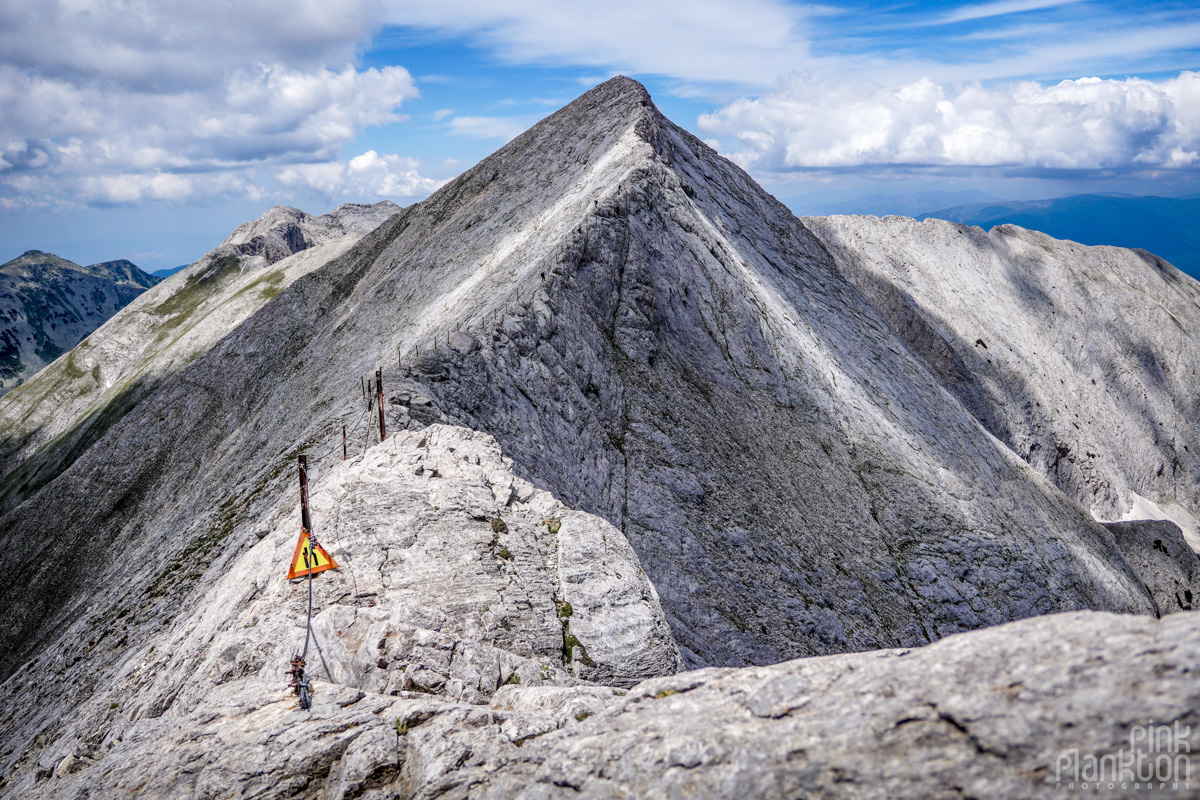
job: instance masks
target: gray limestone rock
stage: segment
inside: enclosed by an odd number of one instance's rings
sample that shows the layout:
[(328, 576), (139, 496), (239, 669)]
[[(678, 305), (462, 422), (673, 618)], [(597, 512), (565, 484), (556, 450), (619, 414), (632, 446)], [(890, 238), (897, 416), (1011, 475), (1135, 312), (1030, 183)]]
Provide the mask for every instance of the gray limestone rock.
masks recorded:
[(990, 432), (1100, 520), (1120, 520), (1142, 515), (1146, 500), (1181, 525), (1193, 548), (1200, 549), (1200, 426), (1200, 283), (1147, 252), (1111, 247), (1089, 247), (1007, 224), (986, 231), (951, 222), (893, 217), (846, 216), (804, 219), (835, 259), (841, 272), (880, 310), (893, 330)]
[[(7, 796), (141, 793), (148, 796), (440, 796), (585, 793), (793, 794), (804, 784), (832, 794), (846, 774), (863, 794), (923, 796), (997, 780), (996, 794), (1035, 794), (1054, 747), (1111, 747), (1142, 715), (1189, 720), (1195, 703), (1193, 615), (1153, 619), (1158, 606), (1110, 532), (987, 429), (811, 231), (741, 171), (659, 114), (640, 85), (620, 77), (598, 87), (333, 256), (311, 248), (266, 267), (266, 255), (237, 256), (237, 275), (207, 262), (165, 282), (153, 306), (190, 325), (183, 301), (230, 310), (187, 329), (195, 343), (137, 356), (153, 379), (121, 405), (101, 394), (95, 437), (17, 443), (20, 476), (5, 480), (0, 546), (23, 581), (0, 584), (0, 676), (14, 712), (0, 722), (0, 768)], [(314, 580), (318, 708), (302, 716), (284, 690), (286, 662), (302, 643), (307, 585), (281, 579), (296, 539), (295, 456), (311, 454), (315, 530), (343, 566)], [(882, 647), (889, 651), (736, 671), (705, 670), (621, 696), (617, 688), (685, 664), (736, 666)], [(906, 656), (896, 652), (964, 630), (1085, 607), (1143, 616), (1066, 615), (956, 638)], [(381, 368), (388, 442), (378, 445), (378, 406), (363, 408), (363, 380)], [(241, 269), (248, 258), (270, 274), (309, 256), (272, 289)], [(96, 342), (115, 349), (146, 345), (132, 322), (125, 342), (102, 331)], [(810, 697), (820, 714), (788, 713), (788, 697)], [(855, 773), (883, 745), (882, 769)], [(221, 290), (179, 293), (211, 277)], [(1098, 703), (1119, 713), (1099, 720), (1089, 709)], [(339, 461), (344, 429), (354, 460)], [(1014, 760), (989, 761), (993, 744)], [(925, 753), (947, 769), (919, 766)]]
[[(17, 611), (0, 622), (0, 663), (5, 674), (54, 643), (70, 625), (98, 625), (97, 595), (120, 585), (122, 603), (136, 607), (138, 637), (167, 609), (193, 601), (200, 578), (257, 541), (262, 516), (290, 494), (290, 454), (340, 448), (342, 425), (362, 438), (361, 379), (384, 367), (385, 390), (420, 391), (431, 403), (408, 406), (408, 427), (446, 420), (494, 435), (513, 462), (514, 473), (574, 508), (601, 516), (627, 537), (656, 591), (689, 665), (767, 663), (803, 655), (921, 644), (951, 633), (1042, 613), (1083, 608), (1153, 614), (1153, 602), (1104, 529), (985, 430), (837, 267), (815, 236), (744, 173), (662, 117), (638, 83), (615, 78), (556, 113), (421, 203), (396, 214), (342, 255), (301, 276), (142, 397), (60, 473), (64, 460), (36, 454), (15, 498), (25, 499), (1, 518), (3, 545), (29, 578), (22, 586), (0, 586), (0, 600)], [(199, 265), (164, 282), (157, 290), (198, 274)], [(166, 581), (159, 574), (181, 558), (188, 563)], [(105, 559), (93, 557), (94, 542), (104, 542)], [(154, 566), (134, 570), (134, 556)]]
[[(474, 701), (484, 700), (515, 673), (524, 685), (536, 680), (538, 669), (558, 673), (565, 669), (580, 678), (620, 686), (683, 668), (653, 588), (624, 536), (604, 520), (565, 507), (548, 494), (515, 477), (494, 438), (466, 429), (435, 425), (393, 436), (353, 462), (339, 462), (323, 475), (312, 505), (314, 520), (336, 560), (343, 551), (356, 562), (350, 569), (356, 603), (323, 612), (315, 628), (329, 644), (326, 654), (336, 680), (374, 691), (416, 685)], [(486, 643), (491, 651), (506, 651), (523, 659), (463, 655), (454, 649), (453, 641)], [(412, 652), (431, 647), (448, 653), (438, 669), (408, 660)], [(420, 630), (438, 631), (442, 638), (421, 643)], [(331, 635), (356, 624), (354, 637)], [(368, 608), (361, 608), (362, 598), (372, 598)]]
[(212, 254), (219, 257), (234, 254), (241, 256), (260, 256), (268, 264), (273, 264), (298, 252), (348, 237), (356, 239), (376, 228), (387, 217), (399, 211), (400, 207), (390, 201), (382, 201), (372, 205), (349, 203), (341, 205), (328, 214), (315, 216), (289, 206), (275, 206), (259, 218), (236, 228)]
[(1186, 542), (1179, 527), (1170, 521), (1160, 520), (1141, 520), (1104, 524), (1112, 533), (1125, 559), (1147, 587), (1155, 601), (1160, 616), (1179, 611), (1191, 611), (1200, 606), (1200, 557)]
[(103, 714), (89, 705), (80, 711), (98, 724), (89, 737), (60, 739), (5, 788), (7, 798), (213, 797), (234, 798), (517, 798), (750, 797), (929, 798), (933, 797), (1050, 798), (1094, 791), (1098, 776), (1108, 797), (1142, 797), (1150, 790), (1137, 771), (1166, 779), (1152, 791), (1166, 797), (1195, 797), (1196, 740), (1200, 727), (1196, 666), (1200, 658), (1200, 614), (1184, 613), (1161, 619), (1084, 612), (1049, 616), (954, 636), (923, 648), (830, 656), (741, 669), (706, 669), (645, 681), (627, 692), (600, 687), (504, 686), (483, 706), (405, 691), (391, 697), (342, 685), (320, 687), (312, 712), (300, 712), (281, 686), (247, 676), (207, 689), (191, 707), (161, 717), (129, 719), (123, 706)]
[(275, 207), (258, 219), (240, 226), (225, 242), (187, 268), (145, 291), (131, 292), (103, 327), (0, 400), (0, 510), (19, 504), (67, 467), (161, 382), (183, 369), (295, 280), (346, 252), (365, 234), (399, 209), (393, 202), (385, 201), (372, 205), (345, 204), (318, 218), (288, 207)]
[[(381, 709), (395, 696), (435, 696), (484, 705), (503, 687), (512, 705), (518, 688), (536, 714), (512, 724), (512, 737), (531, 736), (560, 727), (563, 715), (598, 710), (596, 698), (613, 698), (612, 689), (680, 671), (683, 664), (654, 591), (624, 536), (605, 520), (570, 509), (516, 476), (492, 437), (466, 429), (434, 425), (417, 432), (401, 432), (343, 462), (339, 451), (309, 462), (311, 517), (316, 538), (340, 566), (313, 578), (313, 638), (306, 648), (307, 579), (285, 580), (299, 531), (296, 491), (263, 516), (252, 547), (224, 558), (197, 599), (170, 615), (154, 598), (204, 556), (193, 547), (163, 566), (146, 600), (156, 612), (130, 643), (140, 612), (117, 585), (93, 594), (93, 608), (109, 603), (96, 624), (75, 624), (52, 659), (32, 662), (3, 685), (14, 712), (4, 720), (0, 759), (4, 771), (36, 781), (43, 762), (53, 762), (52, 773), (62, 778), (104, 757), (116, 734), (91, 742), (97, 731), (124, 731), (144, 720), (157, 740), (165, 723), (182, 744), (194, 733), (169, 720), (208, 707), (209, 697), (230, 685), (240, 686), (229, 701), (241, 709), (258, 708), (263, 698), (279, 698), (291, 656), (305, 651), (320, 707), (369, 693)], [(86, 714), (69, 714), (41, 702), (49, 692), (63, 699), (91, 696)], [(122, 639), (98, 647), (86, 637), (119, 631)], [(162, 775), (161, 792), (181, 791), (180, 778)], [(570, 696), (534, 691), (555, 686), (583, 687)], [(84, 659), (87, 670), (71, 669)]]

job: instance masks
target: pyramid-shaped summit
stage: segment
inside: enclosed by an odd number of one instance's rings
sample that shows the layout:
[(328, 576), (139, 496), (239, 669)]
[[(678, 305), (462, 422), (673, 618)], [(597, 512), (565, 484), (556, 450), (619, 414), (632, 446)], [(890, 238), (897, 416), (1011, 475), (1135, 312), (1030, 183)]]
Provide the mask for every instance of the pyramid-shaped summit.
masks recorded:
[[(1112, 535), (982, 426), (929, 360), (944, 349), (896, 292), (853, 273), (806, 226), (733, 164), (661, 115), (637, 82), (615, 77), (539, 123), (421, 203), (404, 209), (320, 264), (297, 270), (226, 334), (167, 371), (150, 355), (137, 368), (158, 377), (120, 406), (101, 397), (89, 413), (106, 422), (65, 461), (31, 456), (15, 470), (28, 494), (0, 516), (0, 541), (22, 581), (0, 584), (0, 678), (8, 678), (14, 712), (0, 744), (0, 769), (20, 796), (63, 796), (69, 787), (111, 786), (166, 796), (185, 783), (234, 797), (263, 787), (353, 795), (400, 782), (421, 797), (480, 786), (500, 797), (528, 786), (584, 786), (585, 758), (553, 754), (574, 730), (592, 736), (591, 713), (666, 714), (626, 752), (655, 753), (665, 729), (685, 738), (672, 752), (697, 753), (695, 701), (668, 698), (703, 688), (705, 710), (730, 698), (730, 741), (743, 742), (748, 716), (786, 749), (742, 796), (782, 791), (772, 780), (795, 763), (793, 727), (844, 713), (791, 714), (818, 686), (856, 686), (850, 658), (760, 671), (660, 678), (621, 701), (612, 690), (689, 666), (765, 664), (799, 656), (924, 644), (952, 633), (1055, 611), (1086, 608), (1154, 615), (1151, 580), (1129, 566)], [(957, 640), (913, 658), (863, 656), (885, 702), (877, 728), (918, 742), (891, 749), (905, 766), (936, 731), (991, 768), (1015, 771), (1009, 759), (980, 759), (978, 742), (927, 697), (928, 664), (956, 663), (946, 703), (961, 709), (974, 667), (1010, 651), (1042, 682), (1044, 642), (1080, 634), (1054, 653), (1066, 686), (1084, 669), (1115, 696), (1153, 671), (1157, 697), (1181, 697), (1190, 650), (1117, 674), (1104, 671), (1157, 635), (1154, 620), (1126, 620), (1107, 661), (1086, 654), (1112, 619), (1077, 616), (1030, 624), (1025, 650), (1011, 649), (1011, 627)], [(298, 715), (283, 690), (286, 666), (306, 640), (306, 591), (284, 579), (298, 534), (295, 457), (307, 453), (314, 532), (340, 566), (314, 580), (313, 628), (323, 645), (314, 714)], [(657, 755), (628, 768), (662, 775), (759, 774), (743, 743), (734, 758), (664, 772)], [(996, 719), (1031, 718), (1008, 679), (992, 670), (981, 693)], [(831, 786), (879, 753), (873, 748), (819, 768)], [(1065, 729), (1113, 732), (1060, 707)], [(862, 718), (860, 693), (840, 704), (851, 728)], [(365, 401), (366, 378), (379, 374), (383, 404)], [(1120, 719), (1168, 718), (1135, 703)], [(807, 760), (789, 795), (809, 789)], [(231, 283), (224, 290), (240, 297), (261, 285)], [(594, 773), (614, 774), (602, 747)], [(809, 727), (814, 754), (830, 737)], [(1040, 757), (1072, 738), (1029, 749)], [(1045, 773), (1026, 758), (1020, 775)], [(208, 763), (218, 733), (222, 760)]]
[[(615, 77), (545, 119), (429, 198), (393, 217), (345, 256), (298, 280), (190, 367), (149, 395), (64, 475), (7, 518), (11, 537), (36, 539), (50, 518), (78, 518), (113, 545), (104, 561), (79, 560), (54, 581), (74, 596), (117, 585), (134, 594), (152, 592), (153, 578), (117, 556), (152, 531), (174, 532), (157, 545), (165, 554), (216, 528), (248, 547), (253, 508), (290, 490), (276, 462), (302, 442), (314, 450), (339, 445), (345, 407), (363, 377), (384, 366), (399, 392), (389, 429), (439, 418), (495, 435), (519, 474), (624, 531), (656, 588), (685, 657), (692, 665), (766, 663), (797, 656), (924, 643), (953, 632), (1069, 607), (1149, 612), (1151, 605), (1101, 527), (988, 435), (839, 272), (810, 231), (737, 167), (662, 116), (636, 81)], [(59, 594), (6, 623), (4, 646), (11, 666), (67, 606)], [(417, 392), (431, 401), (418, 418), (398, 410)], [(97, 481), (113, 470), (119, 458), (121, 482)], [(7, 588), (5, 600), (41, 595)], [(184, 595), (196, 583), (168, 587)]]

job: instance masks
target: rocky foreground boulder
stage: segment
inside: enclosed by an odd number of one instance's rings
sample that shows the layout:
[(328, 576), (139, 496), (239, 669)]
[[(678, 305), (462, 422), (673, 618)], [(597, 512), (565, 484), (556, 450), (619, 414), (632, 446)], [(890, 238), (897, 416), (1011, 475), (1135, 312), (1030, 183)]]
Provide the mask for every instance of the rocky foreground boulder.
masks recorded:
[(1194, 754), (1200, 723), (1200, 614), (1177, 614), (1162, 620), (1077, 611), (954, 636), (923, 648), (830, 656), (734, 670), (710, 668), (646, 681), (629, 689), (503, 685), (486, 704), (472, 705), (405, 691), (389, 696), (344, 685), (321, 684), (313, 711), (300, 711), (276, 681), (244, 677), (207, 689), (173, 714), (130, 721), (130, 711), (115, 703), (88, 738), (62, 740), (5, 797), (418, 798), (863, 797), (935, 797), (1052, 798), (1100, 792), (1107, 797), (1196, 797), (1199, 761)]
[[(624, 535), (605, 520), (574, 510), (515, 475), (490, 435), (438, 424), (397, 434), (343, 462), (341, 450), (309, 465), (313, 525), (321, 543), (340, 566), (313, 578), (313, 643), (305, 647), (309, 583), (285, 578), (297, 542), (297, 491), (260, 517), (253, 546), (243, 552), (219, 554), (220, 568), (195, 603), (158, 616), (159, 632), (130, 643), (131, 623), (138, 615), (122, 585), (106, 586), (91, 597), (93, 609), (105, 604), (104, 626), (122, 639), (99, 649), (81, 624), (49, 658), (33, 660), (4, 684), (20, 710), (7, 718), (0, 755), (10, 772), (5, 790), (21, 775), (17, 795), (39, 786), (49, 758), (58, 774), (85, 769), (119, 751), (121, 741), (107, 736), (94, 748), (96, 733), (128, 730), (132, 742), (141, 720), (164, 724), (186, 709), (190, 714), (235, 684), (246, 690), (238, 702), (257, 708), (265, 698), (278, 699), (292, 656), (306, 652), (322, 703), (350, 688), (382, 697), (429, 695), (486, 705), (501, 687), (584, 687), (562, 702), (589, 711), (616, 689), (681, 670), (683, 663), (652, 586)], [(152, 596), (190, 570), (202, 555), (193, 549), (160, 566)], [(93, 698), (66, 716), (62, 707), (41, 702), (48, 692)], [(545, 731), (548, 722), (521, 722), (529, 736)], [(180, 790), (174, 778), (155, 789), (170, 797)], [(66, 672), (82, 660), (92, 664), (94, 673)]]

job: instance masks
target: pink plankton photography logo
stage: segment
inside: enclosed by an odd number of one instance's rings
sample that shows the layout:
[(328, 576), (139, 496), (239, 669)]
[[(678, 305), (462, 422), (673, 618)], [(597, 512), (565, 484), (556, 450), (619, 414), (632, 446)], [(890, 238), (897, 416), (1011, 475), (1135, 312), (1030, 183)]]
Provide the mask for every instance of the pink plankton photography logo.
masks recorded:
[(1137, 725), (1130, 730), (1128, 746), (1104, 755), (1081, 754), (1077, 748), (1061, 752), (1055, 762), (1056, 789), (1076, 791), (1102, 792), (1110, 790), (1124, 792), (1174, 792), (1191, 789), (1191, 725), (1183, 725), (1177, 720), (1171, 725), (1156, 725), (1152, 720), (1146, 725)]

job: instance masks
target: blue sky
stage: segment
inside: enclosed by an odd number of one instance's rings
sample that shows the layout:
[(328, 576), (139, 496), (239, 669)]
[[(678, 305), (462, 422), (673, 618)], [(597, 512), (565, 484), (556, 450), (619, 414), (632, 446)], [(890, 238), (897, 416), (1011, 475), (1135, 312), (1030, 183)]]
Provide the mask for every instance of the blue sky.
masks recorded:
[(666, 116), (713, 144), (801, 214), (866, 209), (919, 212), (984, 198), (1032, 199), (1095, 191), (1177, 196), (1200, 195), (1200, 12), (1195, 3), (1021, 0), (963, 3), (611, 0), (607, 3), (368, 0), (264, 0), (258, 3), (131, 0), (0, 1), (0, 261), (36, 247), (83, 263), (125, 257), (150, 270), (189, 262), (213, 247), (237, 225), (282, 202), (320, 213), (342, 202), (388, 199), (405, 204), (421, 199), (522, 130), (605, 78), (621, 72), (643, 81)]

